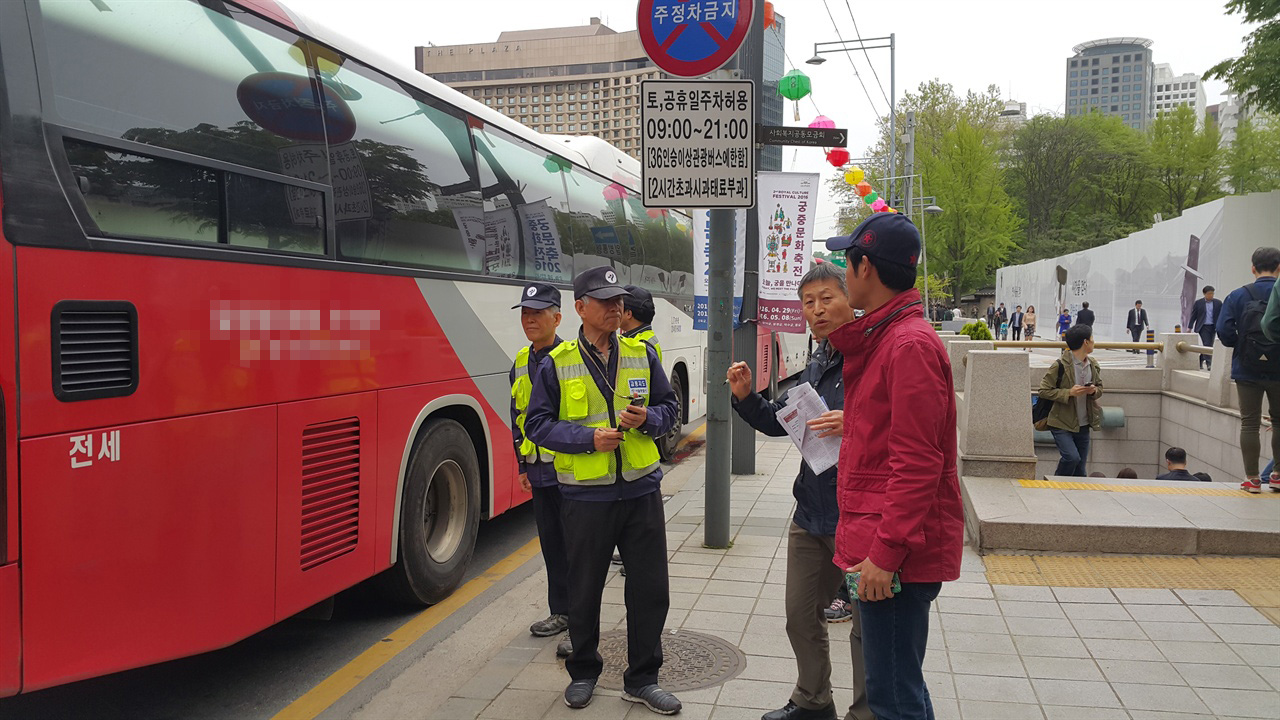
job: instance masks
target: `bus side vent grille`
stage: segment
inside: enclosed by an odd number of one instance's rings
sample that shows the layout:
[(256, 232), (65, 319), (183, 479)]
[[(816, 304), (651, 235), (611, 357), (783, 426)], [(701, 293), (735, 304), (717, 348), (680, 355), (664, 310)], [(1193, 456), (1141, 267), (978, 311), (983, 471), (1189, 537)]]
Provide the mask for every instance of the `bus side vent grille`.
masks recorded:
[(51, 318), (53, 385), (54, 395), (63, 402), (125, 396), (130, 395), (137, 389), (139, 378), (137, 312), (132, 303), (116, 301), (68, 301), (60, 301), (54, 306)]
[(349, 418), (305, 427), (302, 434), (300, 562), (302, 570), (309, 570), (354, 550), (358, 542), (360, 474), (360, 430), (358, 418)]

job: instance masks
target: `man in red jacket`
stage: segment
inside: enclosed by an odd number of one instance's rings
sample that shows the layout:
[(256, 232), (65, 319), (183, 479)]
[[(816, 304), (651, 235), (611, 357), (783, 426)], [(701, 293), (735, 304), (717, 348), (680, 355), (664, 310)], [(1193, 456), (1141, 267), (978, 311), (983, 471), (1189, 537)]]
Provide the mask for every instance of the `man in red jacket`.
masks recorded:
[(837, 484), (839, 514), (834, 561), (848, 572), (860, 572), (857, 594), (862, 625), (867, 695), (877, 720), (932, 720), (934, 714), (922, 670), (928, 635), (928, 610), (944, 582), (959, 578), (964, 526), (957, 470), (956, 406), (949, 359), (939, 338), (924, 317), (919, 293), (914, 287), (921, 243), (918, 231), (908, 219), (897, 213), (877, 213), (860, 224), (851, 235), (827, 240), (828, 250), (846, 252), (849, 305), (866, 313), (832, 332), (828, 341), (844, 355), (845, 410)]

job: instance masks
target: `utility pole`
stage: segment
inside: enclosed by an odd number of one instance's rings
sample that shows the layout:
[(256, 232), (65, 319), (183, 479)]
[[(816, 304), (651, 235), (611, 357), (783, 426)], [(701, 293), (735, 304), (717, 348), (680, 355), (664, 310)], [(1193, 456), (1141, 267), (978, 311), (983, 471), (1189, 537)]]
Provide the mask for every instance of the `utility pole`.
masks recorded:
[[(756, 357), (757, 342), (759, 240), (758, 213), (754, 207), (745, 210), (746, 220), (743, 300), (741, 324), (733, 333), (733, 360), (748, 363), (755, 379), (759, 380), (759, 369)], [(754, 6), (753, 22), (736, 60), (743, 79), (753, 80), (757, 88), (754, 121), (757, 125), (762, 124), (762, 103), (768, 92), (764, 83), (764, 0), (750, 0)], [(733, 412), (732, 451), (732, 474), (755, 474), (756, 437), (754, 429)], [(762, 162), (763, 145), (757, 144), (755, 151), (756, 170), (780, 170), (780, 167), (765, 167)], [(712, 362), (708, 376), (713, 387), (717, 382), (717, 372), (723, 372), (727, 369)]]
[[(708, 391), (704, 521), (704, 545), (713, 548), (727, 548), (730, 544), (730, 497), (731, 417), (736, 415), (731, 406), (730, 389), (715, 373), (707, 372)], [(734, 209), (711, 209), (710, 224), (708, 348), (708, 364), (710, 368), (727, 368), (730, 362), (732, 335), (735, 214)]]
[[(904, 174), (906, 183), (904, 208), (908, 218), (914, 222), (913, 188), (915, 181), (914, 159), (915, 151), (915, 111), (909, 111), (905, 113), (904, 142)], [(925, 271), (923, 299), (926, 319), (932, 319), (929, 303), (929, 289), (926, 263)], [(922, 245), (921, 255), (923, 260), (924, 250)]]

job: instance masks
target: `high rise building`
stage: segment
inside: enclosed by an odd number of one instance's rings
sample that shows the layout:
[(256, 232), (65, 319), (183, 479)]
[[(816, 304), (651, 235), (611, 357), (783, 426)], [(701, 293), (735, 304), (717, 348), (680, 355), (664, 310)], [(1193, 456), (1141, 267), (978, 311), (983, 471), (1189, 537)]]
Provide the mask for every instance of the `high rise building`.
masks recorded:
[(1206, 94), (1200, 77), (1194, 73), (1174, 74), (1169, 64), (1161, 63), (1154, 66), (1153, 80), (1154, 90), (1154, 113), (1156, 117), (1182, 106), (1189, 106), (1193, 111), (1198, 125), (1202, 125), (1206, 114)]
[(1026, 123), (1028, 119), (1026, 111), (1026, 103), (1010, 100), (1004, 103), (1003, 109), (999, 112), (998, 121), (1003, 124), (1015, 129)]
[(1132, 128), (1146, 130), (1153, 116), (1153, 94), (1152, 85), (1154, 69), (1150, 48), (1154, 41), (1136, 37), (1116, 37), (1081, 43), (1073, 48), (1075, 55), (1066, 60), (1066, 112), (1068, 116), (1094, 112), (1118, 116)]
[(1235, 143), (1238, 125), (1243, 118), (1253, 118), (1257, 115), (1254, 106), (1244, 106), (1240, 101), (1239, 97), (1233, 94), (1227, 94), (1225, 100), (1217, 105), (1217, 111), (1220, 134), (1220, 147), (1229, 147)]
[[(636, 31), (616, 32), (593, 16), (588, 25), (502, 32), (494, 43), (416, 47), (415, 68), (541, 133), (571, 135), (592, 135), (605, 140), (636, 158), (640, 150), (639, 82), (667, 77), (648, 60)], [(785, 19), (776, 14), (777, 28), (765, 31), (764, 58), (764, 87), (756, 89), (765, 124), (782, 125), (783, 99), (776, 94), (777, 83), (784, 71)], [(767, 147), (763, 152), (760, 169), (781, 169), (781, 147)]]

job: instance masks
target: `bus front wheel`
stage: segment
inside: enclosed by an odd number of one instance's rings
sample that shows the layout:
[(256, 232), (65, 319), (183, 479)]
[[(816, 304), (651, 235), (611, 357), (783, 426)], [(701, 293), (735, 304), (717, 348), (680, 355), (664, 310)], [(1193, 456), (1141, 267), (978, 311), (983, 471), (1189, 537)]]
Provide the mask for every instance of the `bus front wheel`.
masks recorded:
[(670, 384), (677, 401), (677, 417), (676, 422), (670, 431), (658, 439), (657, 444), (663, 461), (669, 462), (673, 459), (682, 434), (683, 424), (683, 413), (684, 391), (682, 376), (677, 372), (673, 372), (670, 380)]
[(404, 483), (400, 521), (398, 562), (380, 576), (380, 585), (390, 600), (407, 604), (426, 605), (442, 601), (460, 584), (474, 550), (480, 515), (479, 465), (471, 438), (464, 428), (452, 419), (430, 420), (420, 433), (411, 455)]

